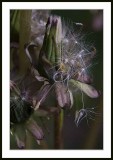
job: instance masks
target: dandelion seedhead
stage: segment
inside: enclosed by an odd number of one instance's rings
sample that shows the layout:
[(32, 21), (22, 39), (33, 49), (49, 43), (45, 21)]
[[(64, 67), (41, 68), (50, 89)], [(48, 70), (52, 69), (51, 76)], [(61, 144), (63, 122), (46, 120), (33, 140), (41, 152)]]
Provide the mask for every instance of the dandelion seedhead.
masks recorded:
[[(41, 48), (37, 62), (36, 64), (32, 63), (35, 61), (32, 56), (28, 49), (29, 46), (32, 46), (32, 42), (26, 47), (27, 49), (27, 55), (30, 60), (31, 63), (35, 73), (34, 74), (38, 81), (42, 80), (42, 77), (45, 78), (45, 81), (48, 81), (51, 86), (56, 89), (55, 90), (55, 91), (58, 103), (60, 107), (65, 108), (65, 106), (71, 107), (73, 105), (72, 103), (73, 99), (72, 92), (69, 87), (71, 83), (74, 87), (78, 87), (81, 91), (85, 92), (88, 96), (92, 98), (96, 98), (99, 96), (99, 92), (91, 86), (90, 85), (92, 82), (92, 78), (88, 73), (89, 68), (92, 67), (92, 60), (94, 57), (96, 53), (96, 49), (93, 47), (87, 48), (85, 44), (79, 39), (80, 35), (76, 33), (72, 27), (71, 28), (63, 22), (62, 21), (61, 17), (57, 16), (50, 15), (47, 21), (43, 43)], [(83, 26), (81, 23), (77, 23), (74, 25), (78, 25)]]

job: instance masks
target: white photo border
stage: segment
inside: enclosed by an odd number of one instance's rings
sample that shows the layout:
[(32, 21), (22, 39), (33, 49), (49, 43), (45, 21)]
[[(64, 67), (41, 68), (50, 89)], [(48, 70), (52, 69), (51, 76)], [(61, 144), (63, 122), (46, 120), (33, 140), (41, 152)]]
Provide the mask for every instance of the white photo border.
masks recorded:
[[(110, 158), (111, 156), (111, 3), (109, 2), (2, 2), (2, 88), (2, 141), (2, 157), (5, 158)], [(10, 24), (10, 10), (12, 9), (65, 9), (82, 9), (88, 9), (92, 10), (94, 9), (98, 10), (99, 9), (103, 10), (103, 16), (104, 22), (103, 26), (104, 30), (103, 35), (104, 36), (103, 43), (103, 57), (104, 66), (103, 64), (104, 76), (104, 94), (103, 92), (104, 100), (103, 98), (104, 105), (103, 112), (104, 116), (104, 121), (103, 123), (104, 127), (103, 150), (60, 150), (62, 151), (56, 150), (10, 150), (10, 143), (9, 134), (10, 130), (9, 126), (9, 108), (10, 110), (9, 103), (9, 86), (10, 78), (9, 80), (10, 75), (9, 71), (10, 71), (9, 67), (10, 51), (10, 28), (9, 30)]]

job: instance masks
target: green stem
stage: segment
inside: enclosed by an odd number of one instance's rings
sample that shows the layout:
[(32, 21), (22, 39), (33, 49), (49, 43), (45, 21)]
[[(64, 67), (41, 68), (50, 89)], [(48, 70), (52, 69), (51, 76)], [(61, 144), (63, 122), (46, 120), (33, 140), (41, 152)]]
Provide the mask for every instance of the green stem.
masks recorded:
[(19, 51), (21, 65), (20, 66), (20, 71), (22, 74), (26, 72), (30, 64), (29, 63), (28, 58), (27, 60), (26, 55), (24, 49), (24, 45), (30, 41), (31, 33), (31, 10), (21, 10), (20, 13), (20, 32), (19, 39), (20, 37), (19, 49), (20, 53)]
[(62, 149), (63, 147), (63, 139), (62, 135), (63, 121), (64, 116), (63, 111), (62, 109), (60, 113), (55, 115), (55, 124), (54, 122), (55, 128), (55, 149)]

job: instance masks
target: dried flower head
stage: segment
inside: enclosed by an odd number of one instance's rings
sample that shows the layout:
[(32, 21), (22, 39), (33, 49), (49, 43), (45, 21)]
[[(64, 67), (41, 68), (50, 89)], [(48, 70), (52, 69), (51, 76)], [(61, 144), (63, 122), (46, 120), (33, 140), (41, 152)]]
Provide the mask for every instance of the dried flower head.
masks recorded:
[[(93, 46), (89, 49), (86, 48), (81, 41), (79, 41), (78, 35), (75, 34), (74, 31), (64, 24), (62, 22), (61, 17), (57, 16), (53, 16), (51, 15), (48, 19), (46, 26), (45, 34), (43, 44), (40, 51), (37, 63), (35, 63), (35, 65), (32, 63), (33, 59), (31, 56), (30, 52), (27, 52), (27, 54), (30, 60), (33, 67), (35, 77), (40, 81), (41, 80), (48, 81), (50, 85), (54, 87), (58, 104), (61, 108), (70, 108), (73, 104), (73, 100), (72, 91), (71, 91), (69, 86), (72, 85), (79, 88), (82, 91), (92, 98), (96, 98), (99, 96), (99, 92), (93, 87), (89, 85), (92, 83), (92, 79), (93, 78), (88, 75), (88, 70), (92, 65), (91, 59), (95, 56), (96, 50)], [(81, 23), (79, 24), (78, 23), (75, 25), (82, 25)], [(29, 44), (30, 47), (33, 44)]]

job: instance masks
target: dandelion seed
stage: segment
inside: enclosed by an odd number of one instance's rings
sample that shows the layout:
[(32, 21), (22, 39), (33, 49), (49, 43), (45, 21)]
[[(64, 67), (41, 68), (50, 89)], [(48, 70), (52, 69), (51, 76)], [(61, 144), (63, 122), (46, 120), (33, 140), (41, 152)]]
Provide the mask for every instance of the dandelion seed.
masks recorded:
[(64, 59), (64, 62), (65, 64), (68, 63), (68, 58)]
[(91, 108), (84, 108), (78, 111), (76, 111), (75, 116), (75, 121), (74, 119), (76, 126), (77, 124), (77, 128), (78, 127), (82, 120), (86, 118), (86, 120), (89, 127), (88, 119), (95, 120), (94, 116), (95, 117), (97, 115), (98, 115), (100, 114), (93, 111), (91, 111), (95, 109), (93, 107)]
[(69, 43), (69, 40), (65, 38), (62, 40), (62, 43), (67, 44)]
[(74, 65), (75, 61), (73, 60), (71, 60), (71, 64)]
[(83, 26), (83, 24), (81, 23), (74, 23), (77, 25)]

